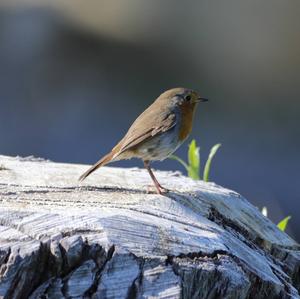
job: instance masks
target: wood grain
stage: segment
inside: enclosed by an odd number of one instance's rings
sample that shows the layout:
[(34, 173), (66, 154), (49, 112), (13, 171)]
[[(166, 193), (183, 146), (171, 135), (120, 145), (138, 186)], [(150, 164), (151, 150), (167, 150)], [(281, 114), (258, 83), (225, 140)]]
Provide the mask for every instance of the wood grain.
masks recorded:
[(55, 163), (41, 159), (0, 156), (0, 298), (233, 298), (299, 298), (300, 280), (300, 246), (293, 240), (282, 232), (255, 207), (239, 194), (212, 183), (197, 182), (173, 172), (156, 172), (159, 182), (172, 191), (165, 196), (145, 193), (151, 181), (145, 170), (102, 167), (79, 186), (77, 178), (88, 166), (69, 164)]

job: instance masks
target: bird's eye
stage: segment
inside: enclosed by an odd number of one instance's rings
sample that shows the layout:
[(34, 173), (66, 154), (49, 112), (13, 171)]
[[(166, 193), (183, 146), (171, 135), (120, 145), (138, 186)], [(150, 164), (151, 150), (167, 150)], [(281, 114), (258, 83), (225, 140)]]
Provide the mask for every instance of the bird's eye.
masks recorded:
[(188, 94), (185, 98), (185, 100), (190, 101), (191, 100), (191, 96), (189, 95)]

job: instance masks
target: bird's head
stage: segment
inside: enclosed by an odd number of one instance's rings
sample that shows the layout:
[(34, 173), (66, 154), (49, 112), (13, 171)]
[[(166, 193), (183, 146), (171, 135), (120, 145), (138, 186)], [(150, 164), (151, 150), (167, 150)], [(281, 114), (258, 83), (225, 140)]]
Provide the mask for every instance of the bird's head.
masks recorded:
[(205, 102), (209, 100), (208, 99), (201, 97), (196, 91), (186, 88), (174, 88), (164, 92), (159, 98), (160, 99), (169, 102), (173, 105), (175, 105), (195, 108), (197, 103), (201, 102)]

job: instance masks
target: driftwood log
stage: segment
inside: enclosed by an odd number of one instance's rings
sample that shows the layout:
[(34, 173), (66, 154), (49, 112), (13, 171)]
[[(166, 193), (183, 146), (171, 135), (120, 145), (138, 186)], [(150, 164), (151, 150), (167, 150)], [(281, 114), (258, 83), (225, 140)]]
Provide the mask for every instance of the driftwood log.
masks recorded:
[(286, 234), (282, 232), (255, 207), (237, 193), (212, 183), (196, 182), (177, 173), (167, 172), (156, 172), (160, 183), (173, 191), (163, 196), (146, 193), (147, 187), (152, 182), (145, 170), (134, 168), (128, 169), (104, 167), (91, 176), (80, 187), (76, 179), (88, 166), (56, 163), (41, 159), (0, 156), (0, 298), (193, 298), (300, 298), (300, 246)]

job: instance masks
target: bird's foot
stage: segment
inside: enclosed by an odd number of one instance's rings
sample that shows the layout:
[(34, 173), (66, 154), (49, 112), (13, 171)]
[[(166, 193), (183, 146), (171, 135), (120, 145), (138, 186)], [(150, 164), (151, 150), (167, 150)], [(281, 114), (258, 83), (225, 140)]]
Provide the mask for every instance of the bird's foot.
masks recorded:
[(170, 190), (161, 186), (162, 185), (158, 186), (156, 186), (150, 185), (152, 186), (147, 186), (147, 193), (150, 194), (156, 193), (162, 195), (166, 193), (170, 192)]

